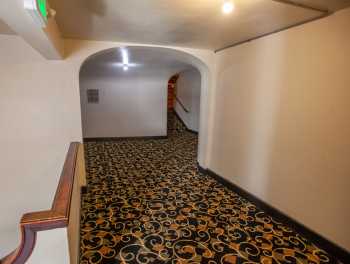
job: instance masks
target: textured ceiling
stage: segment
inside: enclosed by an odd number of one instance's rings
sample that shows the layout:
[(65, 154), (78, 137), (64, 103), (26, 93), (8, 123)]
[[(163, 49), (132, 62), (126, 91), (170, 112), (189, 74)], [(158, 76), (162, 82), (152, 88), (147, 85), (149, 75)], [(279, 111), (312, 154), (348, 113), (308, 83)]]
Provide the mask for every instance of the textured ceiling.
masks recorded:
[(0, 34), (13, 35), (16, 33), (12, 31), (11, 28), (0, 19)]

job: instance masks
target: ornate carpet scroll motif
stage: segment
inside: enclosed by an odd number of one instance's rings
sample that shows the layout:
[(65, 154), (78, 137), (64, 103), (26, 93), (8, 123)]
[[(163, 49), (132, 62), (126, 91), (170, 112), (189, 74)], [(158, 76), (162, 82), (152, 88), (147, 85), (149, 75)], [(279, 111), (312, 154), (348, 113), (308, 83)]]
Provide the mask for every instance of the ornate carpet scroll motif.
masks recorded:
[(200, 263), (217, 264), (239, 263), (250, 264), (254, 263), (273, 264), (302, 264), (337, 263), (329, 255), (283, 224), (278, 222), (251, 203), (225, 187), (212, 178), (199, 172), (196, 164), (197, 136), (187, 131), (174, 115), (169, 115), (169, 124), (168, 139), (129, 139), (110, 142), (86, 142), (86, 148), (88, 191), (83, 197), (81, 228), (81, 264), (150, 263)]

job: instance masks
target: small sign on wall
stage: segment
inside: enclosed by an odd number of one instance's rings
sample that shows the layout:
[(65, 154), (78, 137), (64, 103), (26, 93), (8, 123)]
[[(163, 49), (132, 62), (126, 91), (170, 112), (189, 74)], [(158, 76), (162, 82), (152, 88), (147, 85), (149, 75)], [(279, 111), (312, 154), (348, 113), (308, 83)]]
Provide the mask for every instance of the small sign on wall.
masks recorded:
[(87, 92), (87, 100), (89, 104), (98, 104), (99, 102), (99, 90), (97, 89), (88, 89)]

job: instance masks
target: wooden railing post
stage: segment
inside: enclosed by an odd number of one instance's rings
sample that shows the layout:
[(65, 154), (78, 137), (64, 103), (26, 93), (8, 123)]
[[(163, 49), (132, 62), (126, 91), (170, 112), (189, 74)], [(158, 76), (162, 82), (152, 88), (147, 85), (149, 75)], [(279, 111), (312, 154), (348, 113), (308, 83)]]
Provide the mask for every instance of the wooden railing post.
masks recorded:
[(35, 212), (24, 214), (20, 222), (21, 234), (21, 241), (19, 247), (6, 257), (0, 260), (0, 264), (24, 264), (28, 260), (32, 253), (36, 242), (36, 233), (39, 231), (51, 230), (52, 229), (68, 227), (74, 183), (75, 181), (77, 166), (78, 153), (81, 143), (77, 142), (74, 142), (70, 144), (63, 168), (52, 206), (50, 210)]

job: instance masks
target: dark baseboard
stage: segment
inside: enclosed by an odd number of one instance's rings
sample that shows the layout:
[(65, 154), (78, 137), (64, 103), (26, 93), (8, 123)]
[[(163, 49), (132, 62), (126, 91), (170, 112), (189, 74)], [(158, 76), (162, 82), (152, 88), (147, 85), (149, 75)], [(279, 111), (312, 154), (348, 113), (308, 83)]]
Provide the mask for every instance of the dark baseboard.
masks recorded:
[(113, 141), (117, 141), (129, 139), (134, 140), (139, 140), (156, 139), (166, 139), (169, 137), (167, 136), (147, 136), (145, 137), (108, 137), (90, 138), (83, 138), (83, 142), (96, 142)]
[(254, 204), (259, 208), (279, 221), (289, 226), (298, 233), (302, 234), (302, 235), (320, 248), (324, 250), (340, 261), (345, 264), (350, 262), (350, 253), (343, 248), (330, 241), (321, 235), (310, 229), (301, 223), (282, 212), (274, 207), (263, 201), (259, 198), (235, 184), (219, 175), (209, 169), (204, 169), (198, 165), (198, 168), (201, 173), (205, 173), (212, 177), (225, 186), (244, 198), (250, 201)]
[(175, 115), (180, 121), (186, 129), (187, 131), (192, 133), (198, 135), (198, 132), (193, 130), (189, 129), (185, 123), (179, 115), (175, 110), (175, 108), (173, 111)]
[(197, 163), (198, 171), (203, 174), (208, 174), (208, 169), (203, 168), (199, 163), (198, 161)]
[(191, 133), (198, 135), (198, 132), (190, 129), (186, 127), (186, 130)]

